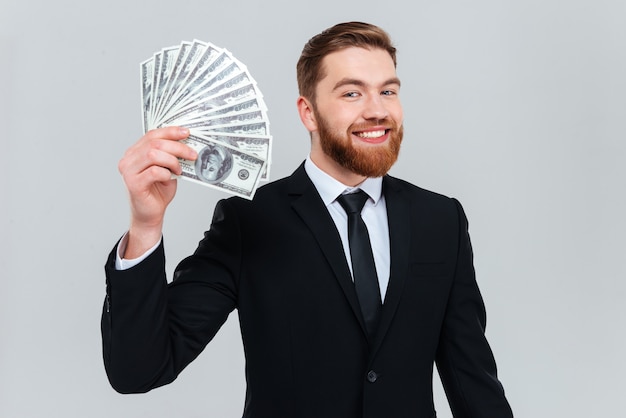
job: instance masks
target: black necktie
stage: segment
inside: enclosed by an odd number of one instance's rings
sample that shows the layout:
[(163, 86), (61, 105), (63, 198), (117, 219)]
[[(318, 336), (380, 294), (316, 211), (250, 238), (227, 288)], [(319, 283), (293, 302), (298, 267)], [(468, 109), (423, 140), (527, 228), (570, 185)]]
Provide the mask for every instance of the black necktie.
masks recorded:
[(353, 270), (353, 274), (356, 291), (369, 335), (373, 338), (377, 329), (382, 304), (376, 270), (368, 232), (367, 228), (361, 216), (361, 211), (369, 196), (364, 191), (360, 190), (358, 192), (340, 195), (337, 200), (348, 215), (348, 236)]

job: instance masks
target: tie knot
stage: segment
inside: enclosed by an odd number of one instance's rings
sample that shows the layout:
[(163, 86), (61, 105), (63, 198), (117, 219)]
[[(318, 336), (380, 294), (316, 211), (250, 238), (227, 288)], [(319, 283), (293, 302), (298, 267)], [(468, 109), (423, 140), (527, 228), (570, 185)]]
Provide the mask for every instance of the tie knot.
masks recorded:
[(366, 192), (362, 190), (358, 190), (357, 192), (347, 194), (343, 194), (338, 197), (337, 200), (343, 208), (347, 214), (360, 213), (365, 203), (369, 197)]

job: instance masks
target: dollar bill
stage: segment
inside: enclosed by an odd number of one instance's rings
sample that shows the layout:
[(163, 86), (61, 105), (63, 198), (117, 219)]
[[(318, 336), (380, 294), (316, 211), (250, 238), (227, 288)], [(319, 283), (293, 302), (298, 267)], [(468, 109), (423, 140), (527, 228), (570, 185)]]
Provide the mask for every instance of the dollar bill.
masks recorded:
[(246, 198), (251, 199), (255, 192), (266, 161), (256, 156), (245, 153), (239, 150), (211, 140), (191, 135), (182, 141), (198, 153), (198, 158), (194, 161), (180, 159), (182, 170), (181, 177), (212, 188), (224, 191)]
[(154, 97), (155, 93), (155, 86), (157, 82), (158, 74), (158, 70), (160, 66), (161, 56), (161, 52), (158, 52), (153, 55), (152, 62), (153, 71), (152, 72), (151, 92), (152, 97), (149, 103), (149, 108), (147, 109), (147, 113), (146, 118), (148, 122), (147, 125), (147, 130), (151, 129), (155, 126), (153, 118), (153, 111), (155, 99)]
[(239, 149), (245, 153), (254, 155), (266, 160), (269, 156), (269, 151), (272, 137), (259, 135), (260, 136), (248, 135), (248, 136), (233, 134), (221, 134), (212, 134), (207, 135), (197, 134), (195, 136), (203, 140), (215, 142)]
[(141, 87), (142, 107), (142, 120), (144, 133), (148, 131), (150, 127), (148, 117), (149, 119), (152, 96), (152, 87), (154, 68), (154, 60), (152, 56), (150, 59), (146, 60), (140, 64)]
[(193, 122), (199, 119), (214, 119), (221, 117), (244, 114), (255, 111), (266, 112), (267, 110), (264, 102), (257, 97), (253, 97), (234, 104), (227, 104), (227, 105), (203, 111), (198, 107), (192, 107), (187, 110), (179, 114), (176, 120), (185, 123)]
[(220, 133), (221, 134), (210, 134), (204, 135), (196, 132), (196, 136), (203, 139), (220, 143), (239, 149), (245, 153), (254, 155), (265, 160), (265, 165), (261, 176), (261, 180), (267, 180), (269, 177), (271, 162), (271, 144), (272, 146), (271, 136), (263, 135), (244, 135)]
[(246, 135), (268, 135), (269, 131), (269, 122), (265, 121), (252, 123), (244, 123), (231, 125), (215, 126), (205, 125), (204, 121), (184, 125), (189, 128), (192, 133), (195, 131), (204, 136), (211, 136), (220, 133), (224, 133)]

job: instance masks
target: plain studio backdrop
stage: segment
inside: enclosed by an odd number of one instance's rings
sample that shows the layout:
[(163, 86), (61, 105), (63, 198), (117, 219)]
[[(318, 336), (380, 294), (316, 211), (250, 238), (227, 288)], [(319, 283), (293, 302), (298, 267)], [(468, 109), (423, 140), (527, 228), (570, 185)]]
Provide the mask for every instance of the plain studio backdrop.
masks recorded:
[[(311, 2), (279, 0), (230, 2), (192, 1), (1, 1), (0, 17), (0, 131), (2, 136), (0, 214), (0, 417), (236, 417), (242, 414), (245, 384), (243, 354), (235, 312), (211, 344), (172, 384), (143, 395), (119, 395), (109, 387), (102, 362), (99, 318), (105, 290), (103, 266), (107, 254), (128, 225), (127, 195), (116, 165), (125, 150), (141, 136), (139, 63), (164, 47), (199, 38), (228, 49), (250, 69), (266, 98), (274, 141), (271, 179), (289, 175), (307, 155), (310, 140), (296, 113), (295, 63), (305, 42), (321, 30), (341, 21), (360, 20), (378, 24), (388, 31), (398, 47), (406, 134), (399, 161), (391, 173), (421, 186), (461, 199), (469, 218), (477, 272), (488, 313), (487, 334), (498, 361), (499, 373), (517, 417), (625, 417), (626, 333), (625, 199), (626, 115), (626, 2), (621, 0), (429, 1), (322, 0)], [(192, 251), (209, 224), (216, 201), (229, 195), (181, 180), (177, 197), (167, 213), (165, 232), (168, 275), (180, 259)], [(451, 416), (437, 376), (435, 401), (440, 418)]]

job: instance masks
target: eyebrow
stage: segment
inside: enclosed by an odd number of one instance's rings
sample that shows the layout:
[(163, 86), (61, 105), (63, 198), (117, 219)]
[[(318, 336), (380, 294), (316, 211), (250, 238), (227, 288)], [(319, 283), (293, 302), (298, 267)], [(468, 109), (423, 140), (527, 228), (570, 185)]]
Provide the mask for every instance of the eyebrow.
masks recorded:
[[(333, 91), (337, 89), (346, 85), (355, 85), (361, 87), (365, 87), (366, 83), (361, 80), (352, 78), (343, 78), (336, 83), (333, 89)], [(392, 84), (401, 85), (400, 78), (394, 77), (385, 81), (382, 85), (385, 86)]]

